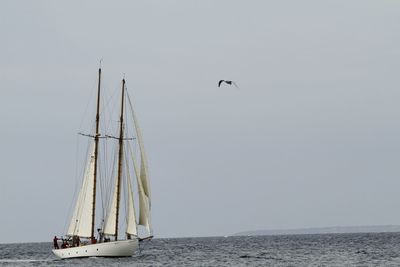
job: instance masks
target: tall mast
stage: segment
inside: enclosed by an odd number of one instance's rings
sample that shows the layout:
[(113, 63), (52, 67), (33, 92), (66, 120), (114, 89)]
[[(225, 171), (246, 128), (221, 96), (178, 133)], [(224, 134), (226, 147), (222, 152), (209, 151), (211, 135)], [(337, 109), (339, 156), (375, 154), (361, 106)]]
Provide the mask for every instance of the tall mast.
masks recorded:
[(101, 78), (101, 68), (99, 68), (98, 71), (98, 87), (97, 100), (96, 121), (96, 131), (94, 139), (95, 139), (95, 144), (94, 155), (95, 159), (94, 164), (94, 185), (93, 189), (92, 210), (92, 216), (91, 233), (91, 237), (92, 241), (94, 238), (95, 218), (96, 195), (96, 188), (97, 170), (98, 154), (99, 132), (99, 122), (100, 102), (100, 98)]
[(120, 195), (121, 181), (123, 156), (123, 137), (124, 139), (123, 132), (123, 121), (124, 101), (125, 81), (123, 78), (122, 83), (122, 94), (121, 103), (120, 124), (120, 134), (118, 139), (119, 141), (118, 168), (117, 185), (117, 193), (116, 214), (115, 235), (115, 239), (117, 242), (118, 236), (118, 223), (119, 213)]

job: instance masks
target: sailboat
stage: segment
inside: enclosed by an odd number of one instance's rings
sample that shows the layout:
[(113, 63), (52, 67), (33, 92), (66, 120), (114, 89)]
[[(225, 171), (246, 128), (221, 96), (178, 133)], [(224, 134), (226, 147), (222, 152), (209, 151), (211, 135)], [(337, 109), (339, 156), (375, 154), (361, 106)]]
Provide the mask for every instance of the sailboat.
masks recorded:
[[(95, 133), (89, 134), (81, 134), (90, 138), (90, 146), (88, 158), (81, 186), (66, 234), (63, 238), (59, 239), (55, 236), (54, 243), (55, 248), (51, 251), (59, 258), (95, 257), (117, 257), (132, 256), (139, 248), (141, 241), (153, 238), (150, 217), (150, 210), (151, 206), (150, 195), (150, 189), (147, 160), (144, 148), (142, 135), (126, 88), (125, 79), (122, 79), (121, 98), (119, 122), (119, 132), (118, 137), (100, 133), (100, 122), (101, 66), (98, 70), (97, 101), (95, 123)], [(101, 138), (118, 140), (116, 171), (114, 177), (114, 181), (107, 184), (111, 185), (109, 192), (111, 192), (108, 201), (108, 211), (104, 212), (103, 219), (96, 222), (96, 202), (99, 197), (97, 192), (99, 172), (99, 142)], [(135, 136), (131, 138), (126, 134), (125, 112), (127, 108), (124, 106), (129, 106)], [(120, 220), (122, 205), (124, 203), (126, 220)], [(128, 143), (135, 141), (137, 149), (135, 154)], [(126, 228), (121, 238), (119, 227), (122, 223)], [(139, 237), (138, 226), (142, 228), (141, 232), (146, 232), (145, 237)], [(135, 198), (138, 202), (138, 220), (136, 217)], [(136, 178), (136, 182), (128, 176), (131, 172)], [(133, 184), (137, 185), (136, 196), (133, 188)], [(63, 241), (60, 249), (59, 240)], [(124, 192), (124, 198), (120, 197)]]

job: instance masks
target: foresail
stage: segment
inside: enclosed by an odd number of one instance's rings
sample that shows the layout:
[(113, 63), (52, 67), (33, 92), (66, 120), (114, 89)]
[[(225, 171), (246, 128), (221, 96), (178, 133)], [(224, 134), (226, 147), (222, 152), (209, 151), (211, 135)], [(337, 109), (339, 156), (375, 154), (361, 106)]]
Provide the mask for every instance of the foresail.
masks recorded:
[(131, 150), (134, 167), (135, 173), (135, 174), (137, 178), (137, 182), (139, 195), (139, 220), (138, 224), (146, 227), (147, 231), (151, 234), (150, 213), (150, 205), (149, 198), (145, 193), (145, 191), (143, 187), (142, 180), (140, 177), (140, 170), (137, 161), (134, 155)]
[(82, 185), (76, 204), (71, 220), (67, 233), (67, 235), (72, 236), (76, 235), (82, 237), (91, 237), (92, 214), (93, 210), (92, 209), (93, 194), (94, 182), (94, 167), (95, 163), (94, 148), (93, 144), (91, 151), (88, 165), (87, 165)]
[(152, 232), (151, 228), (150, 217), (150, 203), (149, 198), (145, 195), (143, 191), (144, 191), (142, 186), (138, 186), (142, 188), (139, 189), (139, 222), (138, 224), (146, 227), (147, 231), (150, 233)]
[(139, 137), (138, 139), (140, 150), (141, 159), (140, 178), (143, 187), (143, 191), (144, 193), (149, 199), (150, 201), (150, 191), (148, 174), (147, 161), (145, 153), (143, 149), (143, 145), (139, 144), (141, 143), (141, 141)]
[(151, 195), (149, 181), (148, 169), (147, 160), (144, 148), (143, 140), (141, 131), (139, 126), (138, 121), (133, 110), (129, 97), (128, 98), (130, 105), (131, 111), (134, 123), (135, 130), (140, 152), (140, 171), (137, 163), (133, 155), (135, 171), (137, 179), (139, 192), (139, 220), (138, 224), (146, 227), (150, 235), (152, 231), (151, 228), (150, 214), (151, 204)]

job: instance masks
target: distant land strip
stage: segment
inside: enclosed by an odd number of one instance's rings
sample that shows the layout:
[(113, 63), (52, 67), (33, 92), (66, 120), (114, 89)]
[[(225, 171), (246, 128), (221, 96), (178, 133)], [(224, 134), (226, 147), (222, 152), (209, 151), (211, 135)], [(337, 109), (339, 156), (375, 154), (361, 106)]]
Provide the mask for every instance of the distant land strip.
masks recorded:
[(270, 230), (263, 230), (245, 231), (236, 233), (231, 236), (248, 236), (271, 235), (291, 235), (314, 234), (349, 233), (372, 233), (395, 232), (400, 232), (400, 225), (378, 225), (374, 226), (339, 226), (331, 227), (309, 228), (290, 229)]

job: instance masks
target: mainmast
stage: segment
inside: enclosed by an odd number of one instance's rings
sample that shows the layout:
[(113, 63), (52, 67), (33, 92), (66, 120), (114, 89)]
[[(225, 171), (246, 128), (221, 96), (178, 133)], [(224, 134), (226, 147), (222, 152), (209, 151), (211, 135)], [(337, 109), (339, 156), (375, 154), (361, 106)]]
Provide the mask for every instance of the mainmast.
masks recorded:
[(97, 169), (98, 155), (98, 151), (99, 135), (100, 137), (99, 130), (99, 122), (100, 102), (100, 98), (101, 78), (101, 68), (99, 68), (98, 71), (98, 87), (97, 100), (96, 121), (96, 129), (95, 138), (94, 136), (95, 141), (94, 158), (95, 158), (94, 165), (94, 175), (93, 180), (94, 178), (93, 196), (92, 203), (92, 216), (91, 233), (91, 237), (92, 241), (94, 238), (95, 218), (96, 197), (96, 189)]
[(125, 81), (123, 78), (122, 83), (122, 92), (121, 103), (120, 124), (120, 134), (118, 140), (119, 140), (119, 144), (118, 165), (117, 186), (117, 193), (116, 214), (115, 235), (115, 239), (117, 242), (118, 236), (118, 223), (119, 213), (120, 195), (122, 168), (123, 158), (122, 160), (123, 154), (123, 137), (124, 139), (123, 132), (123, 121), (124, 101)]

